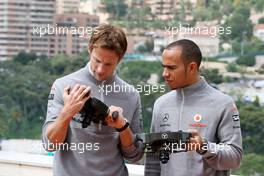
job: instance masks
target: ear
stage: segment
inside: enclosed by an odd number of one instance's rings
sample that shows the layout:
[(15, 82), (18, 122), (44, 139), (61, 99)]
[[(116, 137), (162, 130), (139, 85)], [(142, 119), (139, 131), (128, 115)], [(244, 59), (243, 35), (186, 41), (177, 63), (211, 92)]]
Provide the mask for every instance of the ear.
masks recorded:
[(193, 74), (197, 72), (197, 67), (198, 69), (197, 64), (196, 62), (191, 62), (189, 65), (189, 71), (192, 75)]

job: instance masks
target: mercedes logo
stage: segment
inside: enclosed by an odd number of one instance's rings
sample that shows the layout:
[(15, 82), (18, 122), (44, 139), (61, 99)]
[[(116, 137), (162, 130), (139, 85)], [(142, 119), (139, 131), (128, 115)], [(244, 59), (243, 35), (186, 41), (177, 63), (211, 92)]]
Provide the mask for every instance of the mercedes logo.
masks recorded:
[(166, 133), (162, 133), (161, 138), (163, 139), (167, 139), (168, 138), (168, 134)]
[(167, 122), (169, 118), (169, 114), (167, 113), (165, 113), (165, 114), (162, 120), (164, 121), (162, 122)]

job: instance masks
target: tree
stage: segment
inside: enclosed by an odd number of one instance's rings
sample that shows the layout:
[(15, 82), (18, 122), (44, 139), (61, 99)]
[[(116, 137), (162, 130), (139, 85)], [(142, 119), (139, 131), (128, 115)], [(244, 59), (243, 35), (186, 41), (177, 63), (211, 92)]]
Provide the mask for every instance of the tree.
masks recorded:
[(201, 71), (201, 75), (205, 77), (206, 80), (210, 83), (219, 84), (223, 82), (223, 78), (222, 75), (219, 74), (219, 70), (217, 69), (206, 69), (202, 68)]
[(260, 24), (264, 24), (264, 17), (263, 17), (259, 19), (258, 22)]
[(126, 5), (124, 0), (118, 0), (114, 1), (110, 0), (102, 0), (102, 2), (101, 2), (104, 6), (103, 10), (111, 15), (111, 18), (114, 20), (119, 20), (126, 16), (127, 12), (127, 5)]
[[(136, 89), (137, 85), (145, 85), (145, 88), (150, 88), (147, 84), (148, 79), (149, 79), (151, 74), (154, 73), (160, 76), (162, 72), (161, 62), (157, 61), (152, 61), (154, 62), (146, 61), (127, 61), (123, 63), (122, 63), (118, 71), (121, 78), (125, 80), (130, 84), (134, 85)], [(146, 91), (149, 91), (149, 89), (144, 91), (139, 92), (141, 95), (142, 112), (144, 128), (145, 133), (150, 131), (150, 127), (152, 115), (152, 109), (155, 101), (158, 97), (167, 92), (167, 90), (164, 91), (166, 92), (162, 92), (160, 88), (158, 92), (151, 91), (150, 90), (149, 95), (145, 94)], [(160, 78), (157, 85), (161, 85), (165, 83)]]
[(238, 72), (237, 64), (235, 63), (228, 63), (226, 67), (226, 70), (229, 72)]
[(257, 71), (259, 74), (264, 74), (264, 65), (263, 63)]
[(263, 129), (264, 123), (263, 119), (264, 109), (260, 107), (256, 106), (252, 104), (245, 104), (241, 102), (237, 102), (238, 107), (240, 116), (242, 133), (243, 137), (243, 146), (245, 153), (249, 153), (264, 154), (264, 150), (263, 148), (264, 142), (262, 139), (264, 133)]
[(15, 62), (18, 62), (22, 64), (26, 64), (30, 62), (31, 61), (33, 61), (37, 59), (37, 55), (34, 53), (27, 53), (24, 51), (19, 52), (13, 59)]
[(255, 56), (249, 55), (242, 55), (244, 56), (240, 56), (236, 61), (237, 64), (248, 66), (253, 66), (257, 63), (256, 62)]
[(233, 14), (228, 17), (224, 25), (225, 28), (229, 27), (230, 29), (231, 27), (231, 34), (223, 33), (221, 36), (224, 41), (229, 41), (235, 40), (239, 42), (241, 42), (244, 40), (250, 39), (252, 37), (253, 25), (251, 21), (250, 20), (250, 7), (247, 6), (243, 4), (240, 4), (235, 10)]
[(136, 50), (141, 53), (151, 53), (153, 51), (154, 47), (154, 42), (151, 38), (151, 40), (148, 40), (138, 46)]
[(263, 155), (259, 155), (252, 153), (244, 156), (241, 164), (240, 168), (232, 172), (232, 174), (241, 175), (251, 175), (251, 176), (255, 175), (255, 176), (259, 175), (259, 176), (264, 174), (264, 166), (263, 168), (264, 161), (264, 157)]

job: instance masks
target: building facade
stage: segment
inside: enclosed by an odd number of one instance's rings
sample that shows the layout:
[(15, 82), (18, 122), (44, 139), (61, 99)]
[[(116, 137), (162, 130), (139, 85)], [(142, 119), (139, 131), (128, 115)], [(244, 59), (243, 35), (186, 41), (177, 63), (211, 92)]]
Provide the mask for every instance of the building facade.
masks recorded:
[(0, 0), (0, 60), (4, 60), (11, 59), (21, 51), (24, 50), (28, 52), (34, 52), (39, 55), (44, 54), (48, 56), (50, 55), (50, 50), (49, 50), (51, 42), (48, 36), (44, 36), (40, 37), (38, 32), (40, 28), (48, 24), (53, 24), (53, 17), (55, 13), (55, 0)]

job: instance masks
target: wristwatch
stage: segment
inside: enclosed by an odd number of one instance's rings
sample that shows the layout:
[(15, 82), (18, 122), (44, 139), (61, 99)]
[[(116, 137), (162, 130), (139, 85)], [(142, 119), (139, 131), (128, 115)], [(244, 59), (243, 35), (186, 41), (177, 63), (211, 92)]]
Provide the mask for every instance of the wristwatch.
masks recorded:
[(121, 132), (127, 129), (129, 125), (129, 123), (127, 119), (125, 118), (124, 118), (126, 122), (124, 126), (120, 128), (116, 128), (116, 131)]
[(197, 153), (201, 155), (204, 155), (208, 150), (208, 141), (205, 139), (203, 139), (203, 142), (201, 146), (200, 145), (200, 149), (196, 150)]

